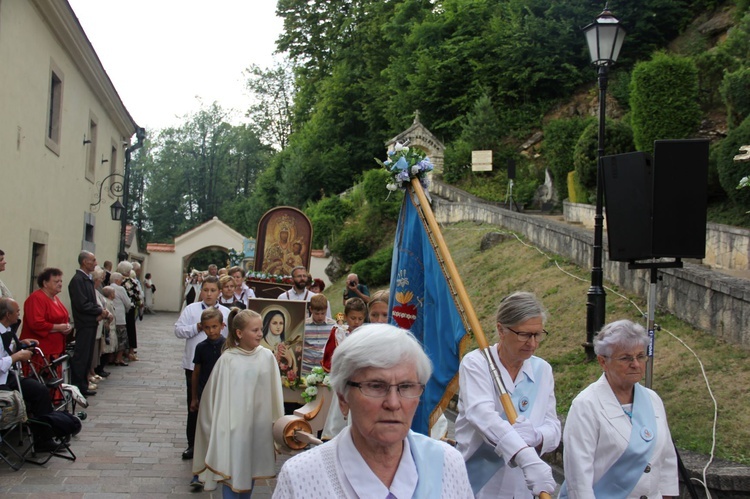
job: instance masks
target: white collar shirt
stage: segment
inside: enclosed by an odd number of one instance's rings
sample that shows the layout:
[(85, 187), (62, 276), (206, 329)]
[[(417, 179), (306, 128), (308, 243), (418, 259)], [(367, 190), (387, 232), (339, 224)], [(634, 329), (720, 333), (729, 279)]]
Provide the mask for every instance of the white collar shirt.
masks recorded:
[[(6, 351), (2, 342), (0, 340), (0, 386), (7, 383), (8, 374), (12, 365), (11, 352)], [(0, 323), (0, 334), (4, 334), (11, 329), (4, 325)]]
[(399, 499), (411, 498), (416, 490), (418, 475), (415, 463), (412, 456), (408, 439), (404, 439), (404, 445), (400, 462), (392, 483), (389, 490), (369, 467), (354, 445), (350, 428), (339, 435), (338, 456), (339, 465), (346, 480), (344, 484), (350, 488), (349, 492), (355, 497), (366, 499), (384, 499), (388, 498)]

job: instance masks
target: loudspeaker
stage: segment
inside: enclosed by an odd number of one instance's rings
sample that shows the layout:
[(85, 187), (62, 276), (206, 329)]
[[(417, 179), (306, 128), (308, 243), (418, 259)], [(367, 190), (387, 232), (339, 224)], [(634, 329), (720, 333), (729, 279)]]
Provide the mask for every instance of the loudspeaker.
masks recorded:
[(508, 179), (511, 180), (515, 179), (516, 175), (516, 167), (515, 160), (513, 159), (508, 159), (507, 164), (507, 169)]
[(708, 140), (660, 140), (655, 142), (653, 161), (646, 153), (631, 153), (601, 157), (601, 163), (605, 200), (609, 246), (609, 259), (613, 261), (630, 261), (662, 257), (685, 258), (705, 258), (707, 184), (708, 166)]
[(626, 261), (650, 258), (652, 250), (651, 232), (652, 164), (650, 156), (641, 152), (602, 157), (602, 166), (609, 247), (609, 259), (615, 261)]
[(653, 190), (654, 194), (653, 211), (653, 257), (679, 257), (703, 259), (705, 256), (708, 166), (709, 154), (709, 140), (657, 140), (654, 144), (654, 173)]

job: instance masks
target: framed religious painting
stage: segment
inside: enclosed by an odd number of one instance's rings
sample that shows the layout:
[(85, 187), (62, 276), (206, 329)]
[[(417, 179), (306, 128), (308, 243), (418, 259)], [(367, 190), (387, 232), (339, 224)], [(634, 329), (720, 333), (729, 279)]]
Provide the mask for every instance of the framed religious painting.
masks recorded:
[(279, 366), (282, 383), (285, 387), (295, 387), (299, 382), (301, 370), (304, 340), (305, 321), (307, 314), (307, 303), (303, 301), (295, 301), (255, 298), (249, 300), (248, 308), (257, 312), (261, 315), (263, 337), (260, 344), (274, 353)]
[(291, 207), (277, 207), (265, 213), (259, 222), (256, 243), (254, 270), (266, 275), (289, 276), (294, 267), (303, 266), (309, 270), (313, 229), (310, 221), (302, 211)]

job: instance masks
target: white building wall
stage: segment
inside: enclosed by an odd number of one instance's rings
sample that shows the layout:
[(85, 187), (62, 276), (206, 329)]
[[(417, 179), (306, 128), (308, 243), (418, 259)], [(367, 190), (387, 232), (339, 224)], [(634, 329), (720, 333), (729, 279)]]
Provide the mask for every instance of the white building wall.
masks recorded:
[[(117, 172), (123, 173), (124, 149), (135, 129), (135, 124), (124, 109), (102, 68), (91, 65), (92, 57), (80, 57), (81, 50), (93, 52), (66, 2), (58, 0), (0, 0), (0, 173), (0, 204), (3, 215), (0, 219), (0, 248), (6, 252), (7, 268), (0, 276), (20, 303), (28, 295), (31, 280), (33, 243), (44, 244), (41, 266), (56, 266), (63, 270), (66, 285), (77, 267), (77, 255), (84, 246), (85, 219), (94, 224), (92, 247), (100, 263), (107, 259), (116, 262), (120, 230), (119, 222), (111, 221), (109, 207), (116, 198), (104, 193), (98, 212), (93, 213), (90, 204), (96, 201), (99, 191), (98, 184), (110, 173), (111, 149), (115, 146)], [(45, 144), (48, 122), (51, 67), (62, 76), (62, 103), (60, 124), (59, 155)], [(89, 121), (93, 115), (97, 121), (97, 139), (95, 144), (83, 145), (84, 135), (89, 136)], [(88, 148), (96, 146), (94, 178), (86, 179)], [(101, 97), (108, 94), (115, 96), (120, 109)], [(67, 289), (59, 297), (69, 306)], [(59, 37), (60, 32), (67, 33), (67, 41)]]

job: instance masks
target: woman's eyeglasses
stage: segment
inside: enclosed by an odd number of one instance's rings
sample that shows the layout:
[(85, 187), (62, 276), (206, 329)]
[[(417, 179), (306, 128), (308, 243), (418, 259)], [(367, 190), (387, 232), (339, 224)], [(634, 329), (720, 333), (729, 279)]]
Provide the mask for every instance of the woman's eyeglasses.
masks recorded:
[(646, 354), (640, 354), (636, 356), (627, 355), (615, 358), (611, 358), (620, 363), (628, 365), (633, 363), (634, 361), (638, 361), (639, 364), (643, 364), (647, 361), (648, 357)]
[(424, 390), (424, 385), (416, 383), (410, 383), (390, 384), (378, 381), (367, 381), (359, 382), (347, 381), (346, 385), (358, 388), (366, 396), (374, 398), (384, 398), (389, 394), (391, 387), (396, 387), (399, 395), (404, 398), (416, 398), (420, 397)]
[(516, 331), (510, 328), (511, 327), (503, 326), (507, 329), (516, 335), (519, 341), (523, 342), (527, 342), (534, 338), (539, 344), (547, 337), (549, 333), (544, 329), (540, 332), (534, 333), (526, 332), (522, 332)]

